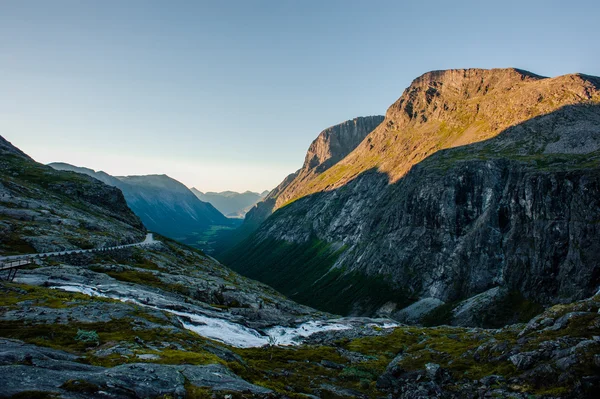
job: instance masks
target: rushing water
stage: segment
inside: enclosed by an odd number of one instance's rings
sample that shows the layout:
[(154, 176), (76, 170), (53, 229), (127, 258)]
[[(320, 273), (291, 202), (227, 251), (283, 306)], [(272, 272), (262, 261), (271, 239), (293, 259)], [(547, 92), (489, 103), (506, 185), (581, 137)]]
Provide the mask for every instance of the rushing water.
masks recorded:
[[(131, 303), (144, 307), (160, 310), (178, 316), (184, 327), (204, 337), (220, 341), (229, 345), (242, 348), (259, 347), (270, 344), (281, 345), (299, 345), (303, 339), (315, 333), (324, 331), (343, 330), (354, 328), (348, 320), (342, 319), (323, 320), (306, 322), (294, 327), (277, 326), (267, 329), (262, 333), (256, 330), (222, 318), (174, 310), (144, 303), (132, 298), (107, 293), (102, 291), (100, 287), (89, 286), (78, 284), (54, 286), (53, 288), (65, 291), (82, 293), (91, 296), (103, 297)], [(393, 323), (369, 323), (382, 328), (390, 328), (397, 325)]]

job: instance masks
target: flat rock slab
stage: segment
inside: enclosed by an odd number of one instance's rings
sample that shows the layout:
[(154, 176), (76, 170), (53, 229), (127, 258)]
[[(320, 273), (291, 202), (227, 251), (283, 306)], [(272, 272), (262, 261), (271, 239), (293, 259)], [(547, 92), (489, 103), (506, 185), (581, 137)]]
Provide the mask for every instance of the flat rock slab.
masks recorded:
[[(78, 357), (66, 352), (31, 345), (15, 340), (0, 339), (0, 373), (2, 380), (0, 387), (0, 397), (9, 397), (18, 393), (30, 391), (53, 392), (65, 397), (82, 398), (99, 396), (115, 398), (129, 398), (133, 397), (150, 398), (169, 396), (182, 399), (186, 394), (185, 386), (186, 380), (194, 386), (210, 388), (215, 391), (227, 391), (246, 392), (258, 395), (267, 395), (273, 391), (248, 383), (223, 366), (215, 364), (198, 366), (192, 365), (170, 365), (146, 363), (132, 363), (109, 368), (88, 365), (77, 362)], [(72, 385), (84, 387), (79, 391)]]

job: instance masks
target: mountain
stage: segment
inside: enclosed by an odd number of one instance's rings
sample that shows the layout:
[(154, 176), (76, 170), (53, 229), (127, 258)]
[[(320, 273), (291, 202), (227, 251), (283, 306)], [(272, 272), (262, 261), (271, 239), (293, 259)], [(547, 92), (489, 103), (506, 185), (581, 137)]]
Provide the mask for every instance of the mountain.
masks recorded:
[(95, 178), (109, 185), (119, 188), (123, 193), (128, 205), (150, 230), (191, 244), (197, 244), (198, 237), (215, 226), (230, 228), (233, 223), (210, 204), (199, 200), (185, 185), (165, 175), (125, 176), (115, 177), (102, 172), (63, 163), (51, 163), (50, 166), (58, 170), (67, 170), (84, 174)]
[(360, 143), (350, 154), (312, 180), (298, 186), (291, 194), (273, 204), (276, 210), (250, 237), (219, 258), (239, 272), (267, 283), (299, 302), (336, 313), (358, 315), (388, 315), (400, 321), (495, 326), (526, 320), (545, 306), (577, 300), (594, 294), (600, 284), (600, 200), (600, 78), (578, 74), (547, 78), (516, 69), (432, 71), (416, 79), (388, 110), (384, 121)]
[[(245, 278), (198, 250), (156, 234), (153, 244), (82, 253), (51, 254), (17, 270), (15, 281), (5, 281), (7, 270), (0, 271), (0, 395), (9, 398), (293, 398), (466, 398), (489, 397), (577, 399), (596, 397), (600, 384), (598, 375), (600, 344), (600, 295), (548, 308), (526, 323), (491, 329), (442, 326), (433, 328), (401, 325), (389, 319), (340, 318), (293, 302), (265, 284)], [(3, 255), (80, 248), (99, 248), (143, 240), (146, 230), (127, 205), (121, 191), (84, 174), (56, 170), (37, 163), (0, 137), (0, 266), (6, 266)], [(581, 148), (581, 138), (590, 132), (583, 123), (574, 148)], [(316, 298), (326, 299), (330, 291), (311, 290)], [(164, 190), (172, 182), (159, 179), (152, 184)], [(572, 187), (572, 192), (591, 188), (588, 184)], [(300, 199), (272, 215), (304, 201)], [(285, 262), (286, 252), (276, 249)], [(568, 170), (571, 160), (562, 158)], [(591, 233), (596, 226), (588, 222)]]
[(204, 193), (194, 188), (189, 189), (202, 201), (212, 204), (215, 208), (228, 217), (235, 218), (243, 218), (250, 208), (265, 197), (270, 192), (257, 193), (249, 191), (241, 193), (231, 191), (217, 192), (208, 192)]
[(215, 247), (215, 257), (247, 238), (265, 220), (272, 214), (273, 210), (293, 198), (303, 187), (321, 179), (321, 175), (337, 162), (341, 160), (360, 144), (365, 137), (383, 121), (384, 116), (371, 116), (367, 117), (358, 117), (330, 127), (322, 131), (310, 145), (301, 168), (288, 176), (275, 188), (267, 194), (265, 198), (247, 211), (242, 225), (234, 231), (226, 232), (217, 237), (217, 243)]
[(0, 230), (0, 254), (7, 255), (105, 246), (115, 242), (134, 242), (143, 239), (146, 230), (140, 220), (128, 207), (120, 190), (105, 185), (95, 179), (76, 173), (58, 171), (38, 163), (33, 160), (0, 136)]

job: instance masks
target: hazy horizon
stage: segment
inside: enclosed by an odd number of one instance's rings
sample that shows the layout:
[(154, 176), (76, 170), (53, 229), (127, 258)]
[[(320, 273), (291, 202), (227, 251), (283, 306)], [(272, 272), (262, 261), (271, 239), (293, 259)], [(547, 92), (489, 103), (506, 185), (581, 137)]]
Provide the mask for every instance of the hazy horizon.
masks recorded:
[(592, 1), (509, 1), (493, 4), (470, 1), (421, 5), (389, 1), (305, 1), (210, 2), (110, 1), (99, 2), (58, 0), (53, 2), (24, 0), (0, 3), (0, 134), (41, 163), (64, 162), (117, 175), (165, 174), (199, 191), (261, 191), (273, 189), (286, 176), (301, 167), (308, 146), (322, 129), (358, 116), (383, 115), (415, 77), (432, 70), (479, 67), (488, 68), (515, 67), (550, 77), (577, 72), (600, 76), (600, 48), (596, 18), (600, 5)]

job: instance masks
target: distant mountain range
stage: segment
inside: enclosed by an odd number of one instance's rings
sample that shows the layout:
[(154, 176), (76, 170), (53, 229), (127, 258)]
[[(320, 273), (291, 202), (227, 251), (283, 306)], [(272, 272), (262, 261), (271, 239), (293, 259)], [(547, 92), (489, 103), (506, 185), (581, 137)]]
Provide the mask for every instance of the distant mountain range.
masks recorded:
[(201, 247), (205, 242), (203, 234), (214, 230), (216, 225), (220, 228), (229, 228), (235, 225), (235, 221), (230, 220), (209, 203), (200, 200), (182, 183), (165, 175), (127, 176), (112, 176), (104, 172), (76, 166), (65, 163), (52, 163), (48, 165), (57, 170), (78, 172), (93, 177), (111, 186), (119, 188), (123, 193), (128, 205), (141, 220), (148, 229), (183, 242)]
[(260, 201), (269, 194), (268, 189), (261, 193), (248, 191), (241, 193), (232, 191), (214, 192), (209, 192), (203, 193), (194, 187), (190, 189), (200, 200), (211, 204), (218, 210), (226, 216), (232, 218), (243, 218), (246, 214), (256, 203)]

